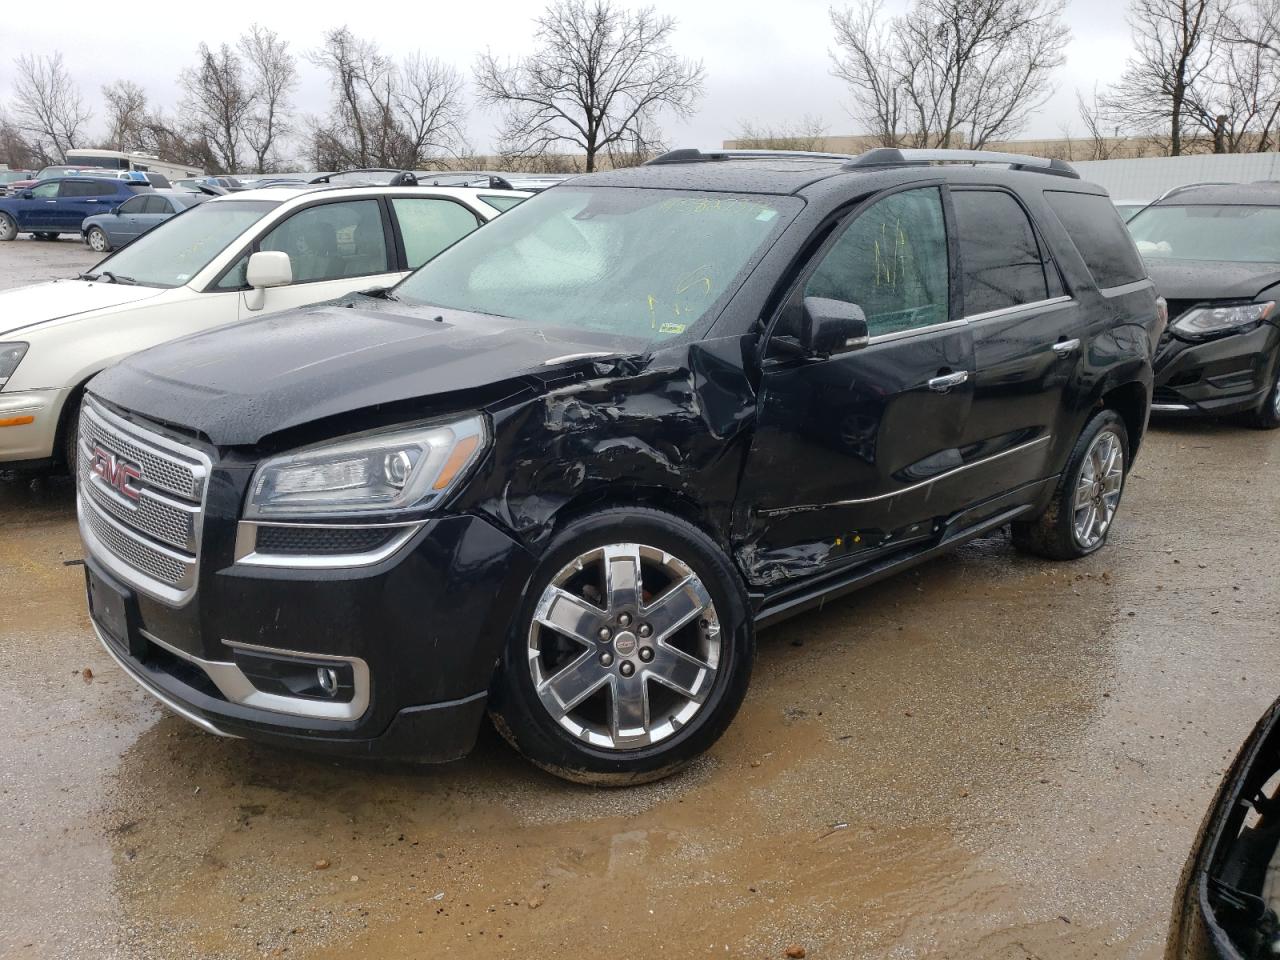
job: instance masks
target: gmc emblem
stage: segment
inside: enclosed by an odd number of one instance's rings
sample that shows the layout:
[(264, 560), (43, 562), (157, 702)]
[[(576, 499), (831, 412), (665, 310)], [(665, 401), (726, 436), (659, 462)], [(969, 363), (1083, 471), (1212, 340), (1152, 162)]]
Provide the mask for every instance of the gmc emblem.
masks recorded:
[(105, 483), (130, 500), (137, 501), (140, 496), (140, 490), (132, 483), (141, 477), (140, 469), (135, 465), (98, 446), (95, 446), (90, 471), (99, 477)]

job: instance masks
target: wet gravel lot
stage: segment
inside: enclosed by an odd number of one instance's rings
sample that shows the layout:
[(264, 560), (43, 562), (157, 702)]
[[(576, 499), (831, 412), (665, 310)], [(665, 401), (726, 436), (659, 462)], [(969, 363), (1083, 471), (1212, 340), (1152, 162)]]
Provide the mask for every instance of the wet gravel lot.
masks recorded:
[[(330, 762), (207, 735), (158, 707), (115, 667), (90, 633), (82, 597), (73, 491), (67, 480), (0, 479), (0, 957), (26, 958), (703, 956), (778, 957), (793, 944), (815, 957), (1159, 957), (1175, 880), (1218, 777), (1255, 720), (1279, 692), (1280, 437), (1223, 424), (1156, 425), (1136, 466), (1109, 547), (1080, 564), (1054, 564), (1017, 556), (1001, 535), (762, 634), (752, 691), (725, 739), (691, 771), (658, 785), (611, 792), (564, 785), (521, 762), (489, 731), (472, 757), (450, 766), (421, 768)], [(0, 288), (78, 272), (96, 260), (79, 242), (23, 241), (0, 245)]]

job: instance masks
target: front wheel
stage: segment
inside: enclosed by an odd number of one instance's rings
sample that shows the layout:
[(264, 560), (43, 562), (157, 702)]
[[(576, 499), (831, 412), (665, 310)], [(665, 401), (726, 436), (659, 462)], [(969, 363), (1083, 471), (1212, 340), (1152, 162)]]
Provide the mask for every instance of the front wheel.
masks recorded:
[(0, 212), (0, 242), (15, 240), (18, 234), (16, 222), (9, 214)]
[(1259, 408), (1249, 413), (1246, 417), (1248, 424), (1258, 429), (1264, 429), (1268, 430), (1280, 428), (1280, 356), (1277, 356), (1274, 367), (1274, 381), (1270, 391)]
[(86, 242), (90, 249), (98, 253), (107, 253), (110, 249), (110, 244), (107, 236), (101, 228), (95, 226), (90, 228), (86, 235)]
[(729, 558), (704, 532), (673, 516), (646, 508), (608, 509), (573, 521), (555, 538), (529, 584), (495, 678), (491, 709), (496, 728), (526, 758), (557, 776), (575, 782), (611, 786), (644, 783), (675, 773), (707, 750), (725, 730), (740, 706), (748, 684), (755, 643), (743, 586)]
[(1077, 440), (1050, 505), (1037, 519), (1012, 523), (1012, 541), (1022, 551), (1055, 560), (1079, 559), (1098, 550), (1105, 542), (1120, 503), (1129, 462), (1129, 442), (1124, 421), (1116, 411), (1107, 409), (1099, 412), (1088, 422)]

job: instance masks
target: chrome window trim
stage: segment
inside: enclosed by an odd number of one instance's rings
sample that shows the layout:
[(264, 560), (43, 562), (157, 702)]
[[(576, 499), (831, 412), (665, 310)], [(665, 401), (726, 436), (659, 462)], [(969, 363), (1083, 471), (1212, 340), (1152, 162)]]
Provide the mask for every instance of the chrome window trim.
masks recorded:
[(1065, 295), (1023, 304), (1018, 304), (1008, 307), (976, 314), (968, 315), (964, 318), (965, 322), (972, 323), (1009, 316), (1021, 313), (1048, 308), (1055, 308), (1074, 302), (1072, 297)]
[[(240, 520), (238, 524), (234, 550), (234, 563), (250, 566), (293, 569), (336, 569), (366, 567), (381, 562), (399, 551), (424, 525), (426, 521), (410, 521), (364, 524), (349, 524), (306, 522), (300, 523)], [(260, 554), (256, 552), (257, 531), (259, 527), (274, 527), (324, 529), (379, 529), (402, 528), (404, 532), (375, 550), (362, 553), (315, 556), (291, 554)]]
[(1005, 450), (969, 464), (964, 464), (927, 479), (895, 491), (867, 498), (860, 498), (835, 501), (826, 504), (791, 506), (761, 512), (766, 516), (789, 513), (798, 510), (810, 510), (867, 504), (889, 499), (907, 494), (963, 472), (1027, 450), (1050, 441), (1053, 435), (1046, 435)]
[(868, 345), (895, 341), (929, 333), (960, 328), (967, 324), (967, 320), (962, 318), (935, 324), (911, 328), (884, 334), (873, 335), (868, 338)]
[(247, 707), (278, 713), (315, 719), (356, 720), (366, 712), (370, 698), (370, 675), (367, 663), (361, 658), (347, 657), (281, 649), (226, 640), (221, 641), (231, 647), (275, 655), (350, 664), (353, 674), (353, 695), (350, 701), (340, 703), (279, 695), (258, 690), (233, 661), (216, 661), (203, 659), (169, 644), (144, 629), (139, 629), (141, 635), (161, 648), (201, 669), (229, 701)]
[(1146, 288), (1154, 286), (1154, 281), (1148, 277), (1127, 283), (1105, 288), (1099, 288), (1099, 292), (1105, 297), (1117, 296), (1139, 291)]

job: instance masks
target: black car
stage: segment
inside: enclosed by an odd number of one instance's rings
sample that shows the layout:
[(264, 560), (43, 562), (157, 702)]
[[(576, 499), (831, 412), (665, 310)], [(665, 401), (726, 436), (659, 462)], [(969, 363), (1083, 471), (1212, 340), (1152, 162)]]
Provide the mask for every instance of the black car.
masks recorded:
[(1280, 699), (1263, 715), (1227, 772), (1204, 819), (1176, 890), (1165, 960), (1260, 960), (1280, 955), (1280, 885), (1280, 790)]
[(1192, 186), (1172, 192), (1135, 216), (1128, 224), (1160, 294), (1167, 299), (1171, 321), (1156, 358), (1155, 412), (1171, 415), (1239, 415), (1257, 428), (1280, 428), (1280, 234), (1280, 185), (1269, 184)]
[(331, 751), (445, 761), (468, 752), (487, 708), (502, 734), (534, 762), (572, 780), (633, 783), (672, 773), (708, 748), (729, 724), (747, 689), (756, 631), (1005, 526), (1018, 547), (1056, 560), (1082, 557), (1103, 546), (1146, 425), (1162, 309), (1132, 241), (1106, 195), (1060, 162), (1004, 155), (882, 150), (855, 157), (673, 153), (641, 168), (586, 176), (544, 192), (447, 249), (390, 292), (359, 295), (186, 339), (135, 355), (90, 382), (81, 423), (80, 516), (93, 620), (112, 656), (151, 693), (206, 730)]

